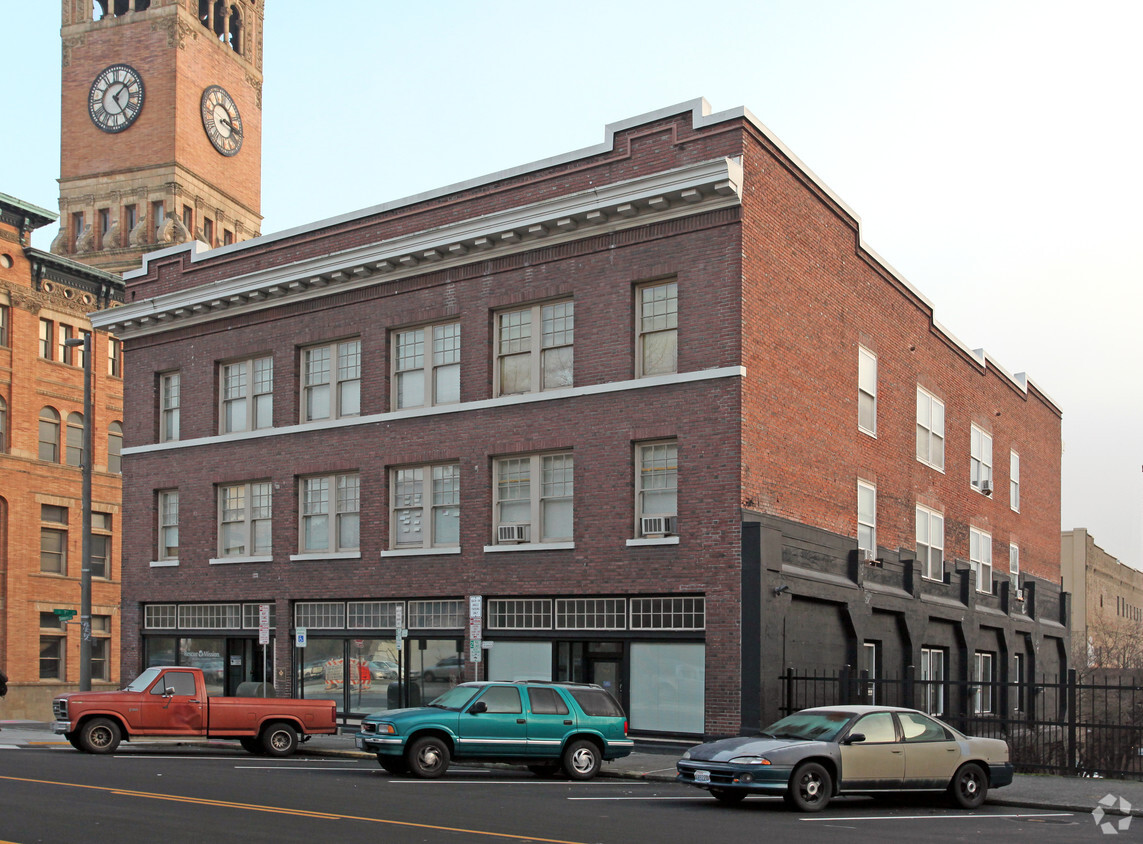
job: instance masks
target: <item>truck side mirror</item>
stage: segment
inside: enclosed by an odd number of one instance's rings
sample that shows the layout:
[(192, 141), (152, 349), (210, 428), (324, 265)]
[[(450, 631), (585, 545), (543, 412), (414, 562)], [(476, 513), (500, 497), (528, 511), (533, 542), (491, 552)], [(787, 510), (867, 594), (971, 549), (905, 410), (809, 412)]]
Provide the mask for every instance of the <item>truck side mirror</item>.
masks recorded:
[(487, 712), (488, 708), (486, 702), (482, 701), (478, 701), (472, 705), (469, 710), (469, 714), (477, 714)]
[(163, 697), (169, 697), (174, 696), (176, 692), (174, 688), (168, 686), (164, 688)]

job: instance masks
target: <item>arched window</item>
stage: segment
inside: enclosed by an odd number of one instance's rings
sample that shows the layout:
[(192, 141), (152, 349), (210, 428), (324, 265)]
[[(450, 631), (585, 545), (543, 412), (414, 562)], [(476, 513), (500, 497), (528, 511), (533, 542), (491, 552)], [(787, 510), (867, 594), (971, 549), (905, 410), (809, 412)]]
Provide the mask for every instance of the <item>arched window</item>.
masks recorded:
[(3, 397), (0, 397), (0, 453), (5, 453), (7, 449), (7, 406)]
[(55, 463), (59, 462), (60, 425), (60, 416), (52, 407), (44, 407), (39, 416), (39, 445), (38, 456), (40, 460)]
[(237, 6), (231, 6), (231, 12), (228, 25), (230, 41), (229, 45), (234, 52), (241, 54), (241, 33), (242, 23), (240, 14)]
[(100, 20), (108, 15), (108, 0), (94, 0), (93, 5), (93, 20)]
[(68, 415), (67, 420), (66, 449), (66, 465), (78, 467), (82, 465), (83, 457), (83, 431), (84, 419), (81, 413), (73, 412)]
[(205, 27), (210, 28), (210, 16), (211, 4), (210, 0), (199, 0), (198, 7), (198, 17), (201, 24)]
[(215, 0), (213, 12), (213, 30), (220, 40), (224, 36), (225, 26), (226, 8), (223, 0)]
[(111, 473), (121, 473), (121, 454), (123, 439), (123, 433), (122, 424), (118, 421), (110, 423), (108, 430), (108, 460), (107, 470)]

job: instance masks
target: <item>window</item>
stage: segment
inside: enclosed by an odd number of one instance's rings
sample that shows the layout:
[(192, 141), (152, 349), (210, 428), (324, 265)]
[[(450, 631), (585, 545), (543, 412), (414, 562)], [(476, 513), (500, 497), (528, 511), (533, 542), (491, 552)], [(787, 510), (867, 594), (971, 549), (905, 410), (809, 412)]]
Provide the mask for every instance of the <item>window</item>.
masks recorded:
[(60, 429), (60, 416), (52, 407), (44, 407), (41, 411), (39, 417), (39, 437), (38, 458), (43, 461), (55, 463), (59, 463)]
[[(460, 323), (449, 323), (394, 332), (393, 367), (393, 405), (396, 409), (457, 403), (460, 399)], [(426, 348), (426, 343), (431, 339), (431, 350)]]
[(571, 541), (573, 534), (573, 456), (569, 453), (506, 458), (496, 460), (496, 535), (498, 543), (541, 542)]
[(851, 730), (849, 734), (860, 733), (865, 735), (865, 741), (861, 744), (876, 744), (893, 743), (897, 741), (896, 729), (893, 718), (893, 712), (881, 712), (868, 714), (860, 718)]
[(99, 239), (97, 244), (97, 248), (107, 248), (115, 245), (104, 241), (110, 228), (110, 208), (98, 209), (98, 233)]
[(953, 737), (946, 728), (937, 722), (923, 715), (906, 711), (900, 711), (896, 714), (901, 725), (904, 742), (952, 741)]
[(165, 218), (165, 210), (164, 201), (153, 201), (151, 204), (154, 238), (157, 243), (161, 236), (161, 231)]
[(180, 399), (181, 377), (179, 372), (170, 372), (159, 375), (160, 383), (159, 387), (160, 395), (160, 441), (166, 442), (178, 440), (180, 435)]
[(879, 642), (866, 640), (862, 643), (861, 664), (863, 687), (863, 703), (874, 705), (878, 703), (877, 686), (879, 660), (878, 655), (881, 646)]
[(573, 383), (574, 306), (571, 301), (532, 306), (528, 308), (500, 313), (497, 317), (497, 362), (496, 367), (497, 395), (509, 395), (571, 387)]
[(223, 233), (223, 245), (231, 245), (234, 241), (234, 236), (232, 231), (224, 228)]
[(40, 638), (39, 679), (65, 681), (66, 677), (66, 627), (61, 617), (51, 613), (40, 612)]
[(67, 341), (72, 339), (73, 332), (73, 328), (67, 324), (59, 323), (57, 329), (57, 351), (56, 360), (69, 365), (73, 363), (72, 354), (72, 347), (67, 345)]
[(93, 512), (91, 518), (90, 553), (91, 564), (90, 566), (91, 576), (95, 578), (111, 579), (111, 544), (112, 518), (111, 513)]
[(993, 703), (993, 686), (995, 681), (994, 668), (994, 657), (992, 653), (977, 651), (974, 655), (974, 687), (972, 691), (973, 710), (974, 714), (990, 714), (994, 712)]
[(204, 217), (203, 222), (203, 237), (208, 246), (213, 247), (214, 245), (214, 224), (212, 220)]
[[(459, 545), (460, 464), (446, 464), (433, 466), (398, 468), (391, 473), (391, 502), (392, 548), (397, 549), (455, 547)], [(426, 523), (425, 502), (431, 503)]]
[(490, 686), (479, 699), (486, 704), (488, 714), (501, 713), (499, 714), (522, 714), (521, 700), (518, 688), (510, 686)]
[(78, 251), (78, 241), (85, 231), (86, 227), (85, 212), (73, 212), (72, 217), (72, 234), (71, 241), (72, 251)]
[(916, 553), (923, 577), (943, 581), (944, 571), (943, 547), (944, 543), (944, 520), (941, 514), (922, 506), (916, 506)]
[(253, 482), (219, 487), (219, 553), (225, 558), (269, 555), (271, 551), (272, 484), (268, 482)]
[(83, 465), (84, 445), (84, 421), (82, 413), (72, 412), (67, 416), (65, 461), (66, 465), (78, 467)]
[(7, 435), (8, 423), (7, 404), (1, 395), (0, 398), (0, 454), (7, 452)]
[(67, 575), (68, 513), (67, 507), (43, 504), (41, 508), (41, 572)]
[(52, 321), (44, 319), (40, 319), (39, 324), (39, 356), (44, 359), (51, 361), (53, 353), (53, 345), (54, 327)]
[(943, 471), (944, 467), (944, 440), (945, 410), (943, 402), (918, 386), (917, 391), (917, 414), (916, 419), (917, 459), (921, 462)]
[(182, 208), (182, 222), (187, 231), (193, 235), (194, 231), (194, 213), (192, 207), (184, 204)]
[(1014, 511), (1020, 511), (1020, 457), (1018, 453), (1014, 451), (1010, 451), (1010, 508)]
[(302, 351), (303, 392), (302, 401), (303, 422), (360, 415), (361, 345), (359, 338), (306, 349)]
[(673, 441), (655, 443), (640, 444), (636, 446), (636, 462), (639, 473), (637, 484), (637, 536), (677, 533), (677, 476), (678, 472), (677, 443)]
[(91, 332), (86, 330), (81, 329), (78, 334), (79, 338), (84, 340), (86, 345), (81, 345), (74, 347), (74, 356), (72, 362), (75, 366), (82, 368), (86, 368), (86, 351), (87, 345), (91, 345)]
[(877, 374), (877, 358), (873, 353), (859, 346), (858, 401), (858, 414), (859, 430), (874, 435), (876, 434)]
[(941, 715), (944, 711), (944, 691), (947, 655), (943, 649), (923, 647), (921, 654), (922, 709), (929, 714), (934, 715)]
[(985, 494), (992, 494), (992, 437), (974, 424), (971, 429), (971, 440), (970, 449), (971, 453), (970, 466), (971, 485), (976, 489)]
[(129, 241), (129, 236), (138, 223), (138, 213), (136, 204), (124, 205), (125, 232), (122, 239), (125, 246)]
[(858, 480), (857, 490), (858, 504), (858, 548), (870, 557), (876, 557), (877, 552), (876, 537), (876, 488), (872, 485)]
[(1009, 543), (1009, 571), (1012, 590), (1016, 590), (1019, 586), (1019, 575), (1020, 571), (1019, 552), (1019, 548), (1015, 543)]
[(179, 556), (179, 490), (165, 490), (158, 493), (158, 560), (162, 561), (169, 560), (177, 561)]
[(113, 336), (108, 336), (108, 375), (115, 377), (122, 377), (122, 340)]
[(1014, 674), (1013, 679), (1016, 685), (1015, 694), (1015, 711), (1020, 712), (1026, 711), (1025, 707), (1026, 699), (1026, 685), (1027, 681), (1026, 672), (1026, 656), (1022, 653), (1016, 653), (1014, 656)]
[(111, 617), (104, 615), (92, 615), (91, 620), (92, 637), (91, 642), (91, 658), (90, 667), (92, 680), (110, 680), (110, 655)]
[(273, 382), (273, 360), (269, 357), (224, 364), (221, 368), (222, 394), (221, 423), (221, 434), (262, 429), (272, 426)]
[(978, 592), (992, 593), (992, 540), (989, 534), (974, 528), (970, 528), (970, 563), (976, 574), (976, 588)]
[(532, 714), (569, 715), (569, 710), (565, 702), (554, 689), (550, 688), (528, 686), (528, 695)]
[(118, 474), (122, 473), (121, 457), (123, 438), (122, 424), (117, 421), (109, 423), (108, 432), (108, 445), (107, 472)]
[(9, 336), (10, 314), (9, 305), (5, 304), (0, 304), (0, 346), (10, 346), (10, 341)]
[(678, 324), (677, 281), (641, 286), (637, 290), (636, 336), (637, 340), (636, 359), (636, 378), (673, 373), (677, 372), (677, 353), (678, 347), (677, 330)]
[(360, 499), (359, 476), (354, 473), (327, 476), (303, 478), (301, 482), (301, 552), (310, 553), (357, 551), (360, 546), (359, 539)]

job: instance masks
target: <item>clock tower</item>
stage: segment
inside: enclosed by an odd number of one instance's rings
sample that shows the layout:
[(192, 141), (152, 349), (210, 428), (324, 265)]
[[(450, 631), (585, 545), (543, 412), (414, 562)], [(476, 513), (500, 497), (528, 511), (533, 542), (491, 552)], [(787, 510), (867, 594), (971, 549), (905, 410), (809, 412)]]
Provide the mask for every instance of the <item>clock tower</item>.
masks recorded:
[(142, 254), (196, 238), (213, 248), (257, 236), (260, 232), (262, 59), (264, 0), (62, 0), (62, 38), (63, 42), (60, 203), (60, 229), (51, 251), (117, 274), (140, 266)]

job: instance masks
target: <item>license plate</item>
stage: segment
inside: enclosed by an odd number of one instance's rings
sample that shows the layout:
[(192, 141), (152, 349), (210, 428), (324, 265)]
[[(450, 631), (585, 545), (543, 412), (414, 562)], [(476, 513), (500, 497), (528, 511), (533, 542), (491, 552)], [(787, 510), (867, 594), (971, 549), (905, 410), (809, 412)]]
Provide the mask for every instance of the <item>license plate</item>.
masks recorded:
[(361, 750), (365, 749), (364, 740), (360, 737), (355, 737), (356, 747)]
[(711, 772), (704, 770), (696, 770), (694, 773), (694, 781), (697, 783), (710, 783), (711, 779)]

